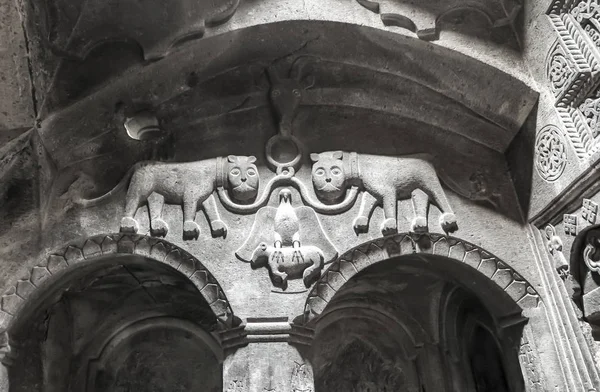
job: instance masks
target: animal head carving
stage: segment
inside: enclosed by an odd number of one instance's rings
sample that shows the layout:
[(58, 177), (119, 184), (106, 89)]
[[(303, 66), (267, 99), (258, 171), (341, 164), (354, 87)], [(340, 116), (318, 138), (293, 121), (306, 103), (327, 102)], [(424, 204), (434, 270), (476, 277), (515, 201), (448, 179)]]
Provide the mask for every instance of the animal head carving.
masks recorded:
[(281, 78), (272, 67), (267, 68), (269, 80), (271, 84), (269, 95), (270, 101), (284, 132), (288, 130), (299, 106), (301, 102), (304, 91), (314, 85), (314, 77), (306, 75), (306, 69), (311, 58), (306, 56), (301, 56), (296, 59), (293, 64), (288, 78)]
[(227, 176), (230, 190), (234, 198), (241, 201), (247, 201), (253, 199), (257, 196), (260, 181), (258, 171), (255, 164), (256, 158), (253, 156), (238, 156), (228, 155)]
[(331, 202), (338, 200), (344, 195), (347, 184), (347, 173), (345, 173), (343, 161), (343, 153), (340, 151), (333, 152), (313, 153), (310, 157), (313, 162), (312, 175), (312, 179), (316, 195), (321, 199)]
[(251, 260), (251, 264), (253, 268), (258, 268), (266, 266), (269, 258), (268, 246), (265, 242), (261, 242), (257, 247), (252, 254)]

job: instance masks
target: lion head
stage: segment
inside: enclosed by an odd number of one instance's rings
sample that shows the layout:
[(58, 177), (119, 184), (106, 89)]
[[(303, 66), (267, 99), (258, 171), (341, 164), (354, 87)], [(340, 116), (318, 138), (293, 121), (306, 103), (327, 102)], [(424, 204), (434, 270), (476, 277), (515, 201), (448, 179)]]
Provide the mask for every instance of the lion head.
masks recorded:
[(247, 201), (256, 198), (260, 182), (259, 175), (256, 165), (254, 163), (257, 159), (253, 156), (238, 156), (230, 155), (228, 157), (227, 176), (230, 190), (234, 198), (241, 201)]
[(316, 195), (321, 199), (330, 202), (334, 202), (340, 199), (345, 194), (347, 176), (344, 170), (343, 160), (342, 162), (343, 154), (341, 151), (336, 151), (332, 152), (314, 153), (310, 156), (313, 162), (312, 175), (312, 179)]

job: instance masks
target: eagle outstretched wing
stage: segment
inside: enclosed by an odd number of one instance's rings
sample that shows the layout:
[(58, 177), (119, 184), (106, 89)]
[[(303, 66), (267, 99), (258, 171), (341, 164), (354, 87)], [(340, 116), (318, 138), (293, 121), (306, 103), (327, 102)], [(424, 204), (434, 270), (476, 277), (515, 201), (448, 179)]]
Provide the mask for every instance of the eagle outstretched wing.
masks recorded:
[(265, 242), (269, 246), (274, 246), (275, 238), (274, 220), (277, 208), (267, 206), (260, 209), (257, 213), (250, 233), (243, 245), (235, 253), (239, 259), (245, 262), (251, 262), (252, 254), (261, 242)]
[(319, 248), (323, 252), (325, 264), (332, 262), (337, 258), (338, 252), (325, 233), (321, 225), (315, 210), (307, 206), (296, 207), (295, 212), (298, 217), (300, 223), (299, 238), (301, 246), (314, 246)]

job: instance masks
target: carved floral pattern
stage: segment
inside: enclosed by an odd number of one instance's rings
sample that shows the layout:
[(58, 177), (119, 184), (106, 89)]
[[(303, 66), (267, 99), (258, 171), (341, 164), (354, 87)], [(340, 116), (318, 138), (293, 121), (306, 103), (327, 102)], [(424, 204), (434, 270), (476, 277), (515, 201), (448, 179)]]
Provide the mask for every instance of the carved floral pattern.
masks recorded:
[(579, 107), (579, 109), (584, 116), (587, 124), (592, 133), (594, 138), (598, 136), (600, 132), (600, 123), (599, 119), (600, 113), (600, 99), (595, 97), (593, 98), (587, 98)]
[[(422, 236), (418, 243), (413, 236), (405, 233), (387, 237), (369, 242), (349, 251), (336, 260), (323, 275), (311, 291), (305, 305), (305, 322), (309, 322), (315, 319), (322, 313), (329, 302), (347, 281), (365, 268), (384, 260), (394, 257), (418, 253), (433, 254), (458, 260), (472, 267), (490, 279), (509, 295), (521, 308), (536, 308), (541, 300), (535, 289), (519, 274), (509, 266), (494, 256), (472, 244), (456, 238), (431, 233)], [(424, 248), (419, 245), (425, 237), (431, 244), (431, 248)]]
[(574, 72), (565, 56), (562, 52), (555, 52), (552, 56), (549, 63), (550, 63), (548, 72), (548, 76), (550, 80), (552, 87), (555, 91), (559, 91), (565, 87), (569, 80), (570, 75)]
[(12, 318), (16, 316), (29, 297), (35, 292), (46, 285), (54, 275), (58, 275), (70, 268), (74, 268), (78, 264), (108, 255), (124, 255), (131, 254), (143, 256), (171, 266), (190, 279), (208, 303), (223, 327), (228, 328), (232, 327), (233, 313), (231, 308), (221, 287), (211, 273), (197, 260), (190, 254), (182, 249), (163, 240), (139, 235), (112, 234), (92, 237), (82, 242), (71, 244), (61, 251), (49, 255), (47, 259), (31, 269), (26, 276), (19, 280), (16, 285), (5, 292), (0, 305), (0, 331), (8, 328)]
[(562, 174), (565, 168), (567, 162), (566, 151), (566, 146), (558, 128), (554, 126), (547, 126), (539, 132), (536, 141), (535, 149), (536, 153), (535, 162), (536, 169), (541, 177), (548, 182), (556, 181)]

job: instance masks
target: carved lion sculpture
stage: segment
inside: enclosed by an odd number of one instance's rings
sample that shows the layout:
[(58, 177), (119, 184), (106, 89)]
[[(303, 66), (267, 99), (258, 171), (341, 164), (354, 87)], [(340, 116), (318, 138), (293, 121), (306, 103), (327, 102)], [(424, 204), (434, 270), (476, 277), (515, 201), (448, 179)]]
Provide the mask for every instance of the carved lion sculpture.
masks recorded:
[(381, 226), (382, 234), (387, 235), (397, 231), (397, 199), (412, 199), (415, 214), (411, 223), (411, 230), (416, 233), (428, 232), (428, 213), (429, 203), (436, 205), (441, 210), (440, 224), (444, 231), (449, 232), (457, 230), (456, 218), (448, 202), (433, 165), (426, 154), (397, 157), (379, 156), (335, 151), (310, 154), (313, 162), (312, 179), (317, 197), (328, 202), (335, 202), (343, 196), (350, 185), (358, 185), (364, 188), (359, 214), (354, 221), (354, 229), (358, 232), (364, 232), (368, 230), (369, 218), (375, 206), (381, 205), (384, 211), (385, 219)]
[(231, 155), (226, 158), (216, 158), (195, 162), (177, 163), (145, 162), (136, 164), (113, 190), (96, 199), (82, 201), (79, 203), (88, 206), (93, 205), (108, 198), (125, 186), (131, 175), (131, 179), (126, 198), (125, 213), (120, 226), (122, 232), (136, 233), (140, 227), (134, 217), (138, 209), (143, 203), (148, 202), (151, 221), (151, 230), (154, 235), (167, 235), (168, 225), (162, 218), (162, 210), (165, 202), (171, 204), (182, 204), (184, 223), (183, 232), (186, 239), (198, 238), (200, 229), (195, 220), (199, 204), (201, 204), (209, 220), (213, 236), (226, 236), (227, 227), (220, 217), (213, 194), (218, 185), (228, 188), (233, 198), (245, 202), (256, 197), (259, 185), (259, 177), (254, 156), (235, 156)]

